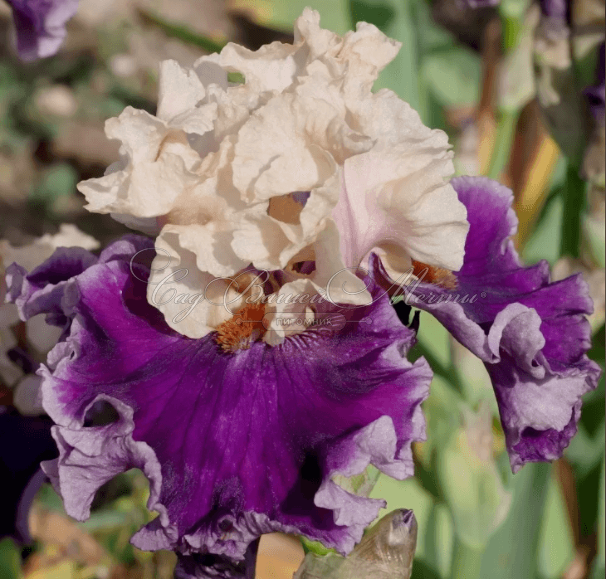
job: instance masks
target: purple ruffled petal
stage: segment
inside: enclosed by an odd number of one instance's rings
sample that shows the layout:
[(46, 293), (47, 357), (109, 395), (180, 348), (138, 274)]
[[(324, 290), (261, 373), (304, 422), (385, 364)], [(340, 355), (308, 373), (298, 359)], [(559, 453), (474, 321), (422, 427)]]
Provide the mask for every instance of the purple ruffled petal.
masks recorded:
[[(517, 219), (511, 207), (514, 196), (508, 188), (486, 178), (462, 177), (452, 180), (452, 185), (467, 208), (470, 228), (466, 243), (464, 265), (456, 275), (457, 288), (453, 290), (427, 283), (419, 283), (407, 288), (406, 302), (431, 313), (464, 345), (485, 362), (494, 386), (513, 471), (517, 471), (525, 462), (557, 459), (574, 435), (580, 414), (582, 395), (596, 387), (601, 369), (585, 355), (590, 345), (590, 328), (585, 316), (593, 311), (586, 284), (579, 275), (551, 284), (546, 261), (525, 269), (521, 264), (510, 237), (516, 232)], [(380, 269), (380, 263), (375, 259), (372, 266)]]
[[(334, 474), (356, 475), (370, 464), (399, 479), (413, 474), (411, 442), (424, 439), (426, 429), (419, 404), (427, 397), (431, 372), (424, 359), (411, 364), (405, 357), (414, 342), (414, 333), (400, 323), (387, 297), (374, 288), (377, 301), (369, 307), (339, 309), (342, 322), (337, 330), (322, 326), (287, 338), (282, 345), (271, 347), (260, 341), (234, 354), (224, 353), (211, 335), (195, 341), (171, 330), (146, 299), (146, 265), (130, 265), (130, 256), (151, 244), (148, 239), (135, 247), (132, 240), (108, 247), (97, 262), (66, 282), (59, 272), (62, 294), (46, 305), (50, 312), (59, 306), (70, 325), (65, 337), (50, 354), (48, 367), (43, 369), (43, 406), (57, 424), (53, 431), (61, 456), (45, 468), (64, 500), (67, 512), (78, 519), (86, 518), (96, 490), (116, 474), (134, 467), (142, 469), (150, 480), (149, 507), (160, 515), (133, 537), (133, 543), (144, 550), (173, 549), (185, 554), (205, 552), (241, 561), (249, 544), (263, 533), (278, 531), (304, 534), (344, 553), (349, 552), (385, 502), (352, 496), (330, 481)], [(20, 282), (23, 313), (46, 292), (44, 286), (34, 291), (27, 275)], [(117, 420), (92, 427), (90, 416), (99, 403), (112, 405)], [(52, 257), (49, 262), (60, 268), (67, 262)], [(31, 273), (40, 281), (38, 269)]]
[(7, 0), (12, 9), (17, 35), (17, 48), (20, 56), (25, 60), (33, 60), (54, 55), (58, 50), (65, 37), (65, 26), (68, 20), (77, 12), (78, 0)]

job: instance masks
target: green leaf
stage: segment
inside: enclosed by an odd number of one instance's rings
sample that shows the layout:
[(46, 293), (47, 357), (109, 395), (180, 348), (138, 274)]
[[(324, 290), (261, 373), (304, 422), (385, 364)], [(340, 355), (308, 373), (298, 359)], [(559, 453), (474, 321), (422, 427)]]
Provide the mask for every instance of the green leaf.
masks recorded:
[(546, 259), (552, 266), (559, 259), (562, 235), (562, 229), (561, 224), (564, 217), (564, 206), (562, 195), (555, 193), (548, 198), (542, 211), (539, 219), (530, 238), (523, 248), (522, 253), (523, 261), (530, 264), (535, 263), (542, 259)]
[(51, 510), (65, 513), (62, 499), (53, 488), (51, 484), (47, 483), (42, 485), (42, 486), (36, 495), (36, 500), (41, 502), (40, 503), (45, 507)]
[(5, 538), (0, 543), (0, 579), (18, 579), (22, 577), (21, 568), (21, 560), (19, 551), (13, 540), (9, 538)]
[(578, 168), (574, 165), (570, 164), (567, 171), (567, 176), (565, 186), (563, 191), (564, 201), (564, 218), (562, 222), (562, 231), (561, 254), (575, 258), (579, 258), (581, 237), (581, 222), (584, 211), (586, 197), (587, 197), (587, 183), (581, 179)]
[[(465, 545), (457, 545), (455, 556), (461, 555), (460, 563), (464, 566), (470, 562), (468, 555), (473, 559), (484, 547), (493, 533), (497, 530), (507, 516), (511, 503), (511, 493), (507, 491), (493, 457), (492, 416), (487, 405), (481, 405), (477, 413), (464, 408), (460, 411), (461, 417), (460, 424), (454, 429), (449, 441), (438, 445), (436, 449), (436, 462), (440, 485), (453, 518), (457, 541)], [(456, 413), (456, 407), (451, 409), (452, 414)]]
[(428, 354), (441, 366), (449, 368), (451, 363), (450, 344), (449, 334), (439, 321), (422, 311), (421, 315), (418, 336), (419, 343)]
[(605, 463), (603, 459), (602, 465), (599, 498), (598, 521), (598, 553), (596, 560), (595, 567), (602, 571), (601, 577), (604, 577), (605, 557), (605, 541), (606, 537), (605, 530), (605, 496), (606, 492), (605, 485)]
[(187, 44), (191, 44), (211, 53), (220, 52), (226, 43), (209, 38), (189, 28), (186, 24), (167, 20), (154, 11), (145, 9), (138, 9), (143, 19), (161, 29), (167, 36), (176, 38)]
[(413, 565), (413, 569), (411, 579), (442, 579), (442, 576), (425, 560), (416, 558)]
[(538, 553), (538, 565), (541, 575), (547, 577), (560, 577), (568, 566), (575, 554), (576, 550), (571, 532), (565, 503), (560, 486), (554, 476), (550, 477), (549, 481), (544, 514), (542, 523), (540, 547)]
[(319, 541), (314, 541), (310, 540), (303, 536), (301, 536), (300, 539), (305, 553), (311, 553), (318, 557), (322, 557), (327, 556), (332, 554), (336, 554), (336, 550), (327, 548)]
[(509, 514), (503, 525), (494, 534), (487, 546), (482, 559), (482, 570), (481, 577), (489, 577), (493, 579), (532, 578), (536, 576), (538, 554), (549, 479), (552, 465), (540, 463), (530, 463), (514, 476), (513, 500)]
[(588, 215), (582, 224), (583, 230), (583, 237), (587, 245), (588, 252), (596, 263), (602, 269), (606, 267), (606, 240), (603, 216), (603, 215)]
[(446, 576), (450, 568), (451, 558), (452, 553), (450, 548), (446, 548), (452, 543), (452, 519), (449, 511), (444, 503), (434, 502), (424, 528), (420, 530), (424, 536), (424, 556), (425, 560), (431, 562), (433, 569), (441, 575)]
[(501, 111), (520, 111), (535, 95), (536, 91), (533, 70), (533, 57), (535, 30), (540, 18), (539, 9), (526, 12), (527, 0), (523, 0), (520, 4), (524, 5), (520, 13), (516, 13), (520, 6), (505, 8), (505, 2), (500, 6), (513, 13), (505, 18), (506, 36), (509, 32), (510, 38), (505, 40), (506, 44), (510, 44), (511, 48), (501, 62), (498, 95), (499, 107)]
[(121, 527), (128, 523), (129, 518), (127, 513), (116, 512), (115, 510), (103, 509), (103, 510), (92, 513), (89, 519), (80, 524), (81, 526), (89, 532), (104, 531)]
[(69, 197), (75, 194), (78, 178), (77, 173), (73, 167), (67, 163), (56, 163), (45, 172), (39, 182), (35, 187), (30, 196), (30, 201), (35, 204), (44, 205), (48, 206), (52, 209), (60, 204), (63, 198)]
[(234, 11), (242, 12), (252, 17), (255, 22), (263, 26), (288, 33), (292, 33), (294, 21), (302, 14), (304, 8), (308, 6), (318, 11), (321, 16), (321, 26), (339, 34), (343, 34), (351, 29), (351, 21), (349, 11), (348, 0), (232, 0), (231, 7)]
[(479, 88), (481, 84), (481, 64), (479, 56), (470, 50), (460, 46), (457, 46), (429, 54), (423, 58), (421, 66), (421, 75), (428, 89), (441, 105), (448, 107), (452, 106), (473, 105), (479, 101)]

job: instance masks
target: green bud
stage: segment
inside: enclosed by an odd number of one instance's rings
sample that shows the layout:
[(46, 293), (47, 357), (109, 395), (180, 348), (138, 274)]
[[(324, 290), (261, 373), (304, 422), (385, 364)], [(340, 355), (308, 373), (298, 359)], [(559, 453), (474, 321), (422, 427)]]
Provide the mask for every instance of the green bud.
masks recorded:
[(347, 558), (333, 553), (320, 557), (312, 553), (307, 554), (302, 565), (295, 575), (293, 579), (410, 579), (417, 540), (417, 522), (412, 510), (400, 509), (389, 513), (367, 532), (361, 541)]

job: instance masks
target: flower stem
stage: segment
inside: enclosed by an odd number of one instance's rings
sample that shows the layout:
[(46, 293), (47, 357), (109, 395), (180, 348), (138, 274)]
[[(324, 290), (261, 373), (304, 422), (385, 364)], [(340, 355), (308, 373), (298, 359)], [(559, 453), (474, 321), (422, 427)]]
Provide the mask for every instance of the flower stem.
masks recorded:
[(581, 225), (582, 215), (585, 207), (586, 191), (586, 184), (580, 177), (578, 168), (573, 164), (569, 164), (567, 171), (565, 185), (563, 193), (564, 197), (564, 209), (562, 225), (561, 255), (565, 255), (575, 258), (579, 257), (579, 253), (581, 238)]
[(509, 158), (518, 118), (518, 111), (503, 110), (499, 121), (495, 138), (495, 142), (488, 171), (488, 177), (492, 179), (498, 180), (503, 172)]
[(466, 544), (459, 539), (455, 537), (451, 567), (450, 579), (480, 579), (480, 574), (483, 548), (478, 548), (472, 547)]

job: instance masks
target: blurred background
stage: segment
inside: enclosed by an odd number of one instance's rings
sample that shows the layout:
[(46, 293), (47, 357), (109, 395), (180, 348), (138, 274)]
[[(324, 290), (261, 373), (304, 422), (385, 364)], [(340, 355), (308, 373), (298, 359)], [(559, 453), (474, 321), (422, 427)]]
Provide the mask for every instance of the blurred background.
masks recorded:
[[(419, 111), (426, 125), (446, 131), (452, 140), (458, 174), (489, 175), (512, 188), (520, 224), (515, 244), (528, 264), (547, 259), (557, 279), (582, 270), (594, 300), (592, 358), (604, 365), (604, 161), (603, 62), (599, 63), (599, 47), (604, 41), (604, 1), (576, 0), (564, 19), (556, 20), (542, 4), (526, 0), (503, 0), (499, 6), (478, 7), (471, 0), (82, 0), (76, 16), (68, 23), (67, 39), (57, 56), (28, 64), (16, 57), (10, 8), (0, 0), (0, 238), (16, 247), (30, 244), (44, 234), (56, 234), (63, 223), (72, 223), (104, 245), (128, 231), (109, 217), (88, 213), (75, 186), (80, 180), (100, 176), (118, 156), (117, 144), (104, 138), (103, 123), (129, 105), (155, 113), (158, 62), (171, 57), (186, 66), (231, 40), (253, 49), (273, 40), (292, 42), (292, 24), (307, 4), (320, 11), (322, 26), (343, 34), (358, 22), (369, 21), (404, 44), (400, 54), (381, 76), (375, 88), (390, 88)], [(482, 579), (579, 579), (604, 577), (604, 377), (598, 390), (586, 396), (579, 432), (561, 460), (551, 465), (527, 465), (516, 477), (510, 473), (492, 391), (483, 365), (454, 342), (429, 315), (423, 313), (416, 356), (426, 355), (436, 375), (426, 407), (429, 440), (415, 447), (416, 477), (399, 483), (369, 470), (362, 481), (343, 481), (360, 491), (388, 500), (388, 509), (413, 508), (420, 527), (413, 579), (448, 579), (454, 543), (460, 541), (481, 552)], [(59, 498), (47, 484), (37, 494), (29, 514), (30, 543), (25, 545), (9, 537), (0, 541), (0, 579), (172, 578), (175, 554), (140, 552), (127, 542), (136, 529), (153, 517), (146, 510), (147, 484), (140, 472), (131, 471), (107, 484), (98, 494), (90, 520), (78, 524), (65, 515)], [(265, 579), (291, 579), (305, 551), (296, 537), (264, 537), (256, 576)], [(0, 404), (11, 407), (16, 393), (6, 379), (0, 382)], [(601, 103), (589, 89), (600, 84), (598, 66), (602, 67)], [(321, 546), (306, 544), (304, 549), (322, 553)]]

